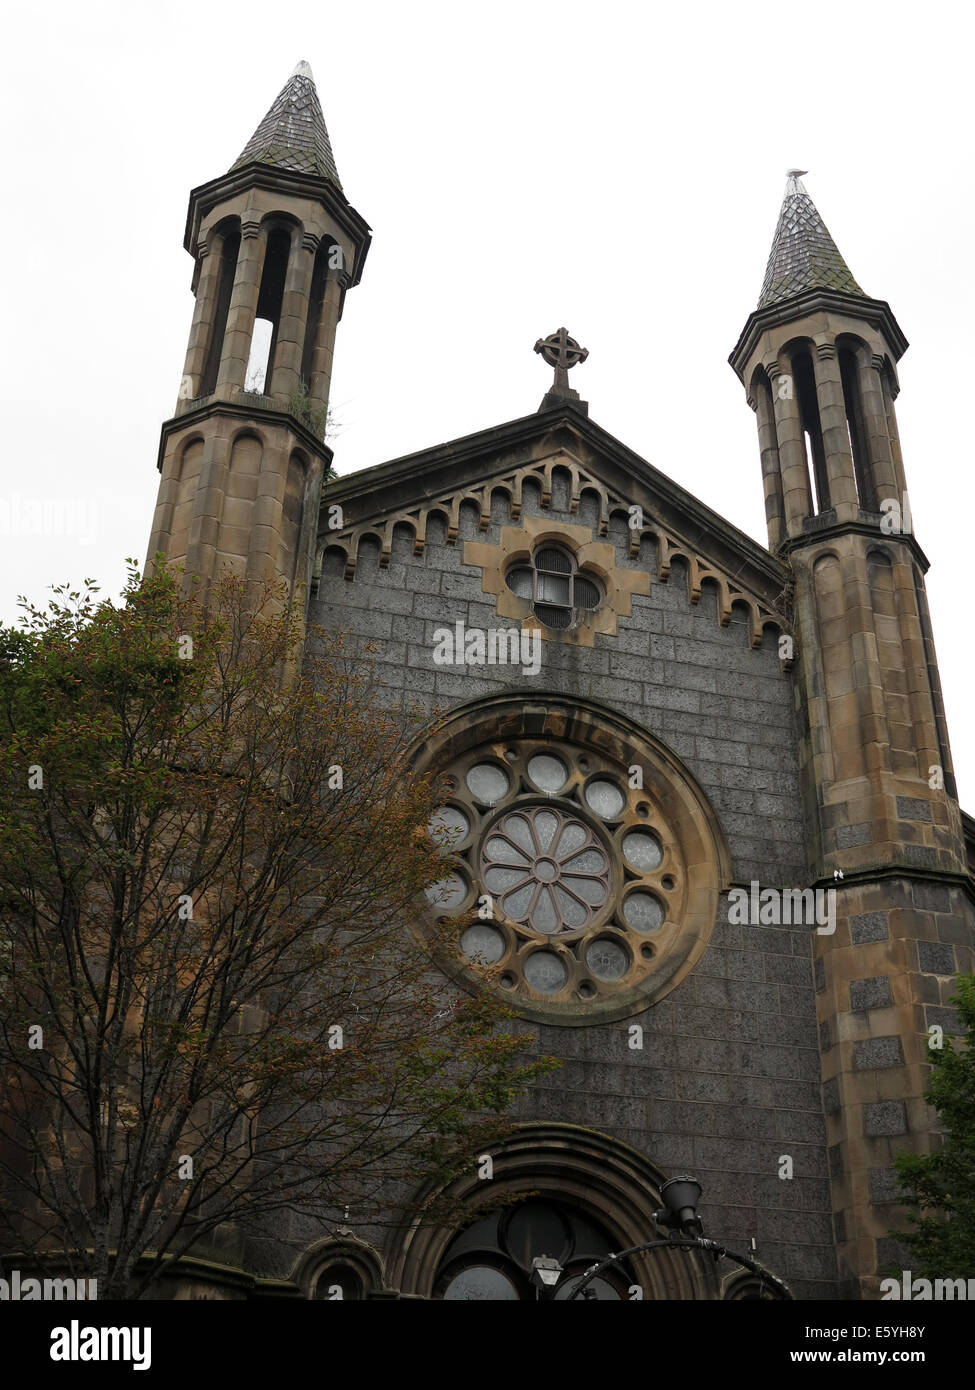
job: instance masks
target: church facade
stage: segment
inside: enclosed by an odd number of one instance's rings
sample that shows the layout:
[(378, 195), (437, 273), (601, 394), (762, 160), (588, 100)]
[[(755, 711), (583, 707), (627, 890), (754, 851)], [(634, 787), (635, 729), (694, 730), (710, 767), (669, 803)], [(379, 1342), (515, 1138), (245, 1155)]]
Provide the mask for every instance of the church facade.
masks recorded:
[[(540, 407), (521, 418), (327, 483), (331, 452), (322, 440), (337, 322), (365, 264), (371, 231), (343, 194), (311, 71), (300, 63), (230, 172), (191, 193), (185, 245), (194, 259), (195, 308), (179, 403), (161, 432), (159, 496), (149, 548), (206, 580), (227, 566), (253, 580), (282, 577), (310, 622), (370, 640), (388, 701), (427, 710), (431, 726), (414, 750), (415, 764), (447, 779), (445, 878), (414, 925), (457, 990), (493, 989), (563, 1064), (519, 1101), (515, 1134), (493, 1157), (493, 1178), (456, 1189), (470, 1216), (455, 1229), (345, 1226), (309, 1243), (297, 1226), (245, 1249), (241, 1266), (212, 1288), (311, 1297), (531, 1298), (531, 1259), (552, 1256), (570, 1276), (604, 1255), (652, 1240), (662, 1183), (681, 1172), (699, 1179), (707, 1235), (760, 1260), (799, 1298), (877, 1298), (880, 1279), (903, 1261), (889, 1231), (903, 1220), (892, 1163), (897, 1150), (929, 1148), (935, 1119), (922, 1099), (933, 1033), (953, 1028), (951, 975), (974, 968), (973, 825), (958, 807), (924, 585), (928, 562), (913, 534), (896, 424), (897, 363), (907, 344), (888, 304), (867, 297), (852, 276), (796, 172), (790, 175), (760, 299), (730, 357), (756, 421), (770, 543), (760, 546), (597, 425), (568, 377), (586, 352), (562, 329), (535, 345), (555, 374)], [(682, 1250), (635, 1256), (596, 1281), (599, 1298), (746, 1298), (763, 1296), (754, 1275)], [(498, 1192), (535, 1194), (505, 1215), (491, 1209)], [(448, 947), (430, 928), (441, 917), (459, 923)]]

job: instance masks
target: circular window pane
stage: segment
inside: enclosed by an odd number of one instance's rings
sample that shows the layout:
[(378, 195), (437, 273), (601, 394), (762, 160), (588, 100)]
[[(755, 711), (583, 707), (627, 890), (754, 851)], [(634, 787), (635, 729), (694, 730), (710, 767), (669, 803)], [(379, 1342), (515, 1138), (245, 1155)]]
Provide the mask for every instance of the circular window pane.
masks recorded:
[[(579, 1023), (634, 1016), (644, 997), (651, 1001), (664, 996), (686, 972), (715, 918), (717, 887), (715, 848), (699, 809), (699, 797), (637, 732), (597, 718), (572, 698), (552, 696), (527, 703), (513, 690), (495, 708), (459, 709), (417, 757), (417, 766), (441, 791), (434, 799), (429, 850), (442, 849), (437, 888), (420, 920), (440, 965), (468, 989), (486, 988), (507, 996), (515, 1010), (534, 1020)], [(635, 763), (653, 769), (654, 794), (628, 788), (627, 768)], [(563, 608), (537, 580), (533, 567), (533, 599), (543, 607)], [(491, 913), (462, 915), (481, 894), (490, 898)], [(545, 571), (552, 580), (570, 578), (570, 603), (580, 576), (573, 566), (570, 576)], [(445, 1258), (438, 1295), (454, 1271), (464, 1267)], [(486, 1248), (467, 1254), (504, 1270)], [(517, 1269), (507, 1270), (522, 1297), (529, 1295)], [(526, 560), (512, 558), (512, 569), (527, 569)], [(602, 604), (607, 591), (592, 575)]]
[(495, 928), (485, 923), (475, 923), (463, 933), (460, 944), (463, 952), (473, 963), (485, 965), (493, 964), (500, 960), (505, 953), (506, 945), (503, 935)]
[(565, 985), (567, 978), (567, 971), (561, 960), (551, 951), (536, 951), (526, 959), (524, 967), (524, 977), (530, 987), (540, 993), (552, 994), (558, 991)]
[(595, 812), (605, 819), (612, 819), (621, 813), (625, 804), (624, 796), (615, 783), (604, 779), (596, 779), (587, 786), (585, 793), (585, 797), (588, 804)]
[(630, 894), (625, 900), (623, 907), (623, 915), (627, 923), (637, 931), (648, 932), (658, 929), (665, 920), (664, 908), (655, 895), (645, 892), (639, 891)]
[(429, 833), (438, 845), (444, 848), (449, 848), (463, 841), (470, 829), (468, 818), (458, 808), (451, 806), (444, 806), (435, 811), (428, 823)]
[(561, 759), (550, 754), (545, 753), (533, 756), (528, 763), (528, 772), (534, 783), (541, 789), (548, 792), (556, 792), (564, 786), (568, 775), (566, 766)]
[(472, 794), (477, 800), (491, 804), (501, 799), (509, 789), (509, 779), (505, 771), (494, 763), (477, 763), (469, 769), (466, 776), (466, 782)]
[(660, 843), (655, 835), (644, 831), (632, 831), (625, 835), (622, 842), (624, 856), (632, 866), (643, 871), (649, 871), (658, 868), (662, 861), (663, 855)]
[(453, 1277), (448, 1284), (443, 1295), (445, 1301), (497, 1300), (504, 1301), (519, 1301), (519, 1296), (513, 1281), (500, 1271), (489, 1266), (471, 1266)]
[(457, 872), (452, 872), (436, 883), (429, 886), (426, 890), (426, 896), (433, 906), (440, 911), (449, 913), (456, 911), (467, 895), (467, 884), (463, 877)]
[(598, 938), (589, 945), (586, 954), (586, 962), (589, 969), (596, 978), (605, 981), (614, 981), (620, 979), (626, 973), (629, 963), (626, 951), (617, 943), (605, 938)]

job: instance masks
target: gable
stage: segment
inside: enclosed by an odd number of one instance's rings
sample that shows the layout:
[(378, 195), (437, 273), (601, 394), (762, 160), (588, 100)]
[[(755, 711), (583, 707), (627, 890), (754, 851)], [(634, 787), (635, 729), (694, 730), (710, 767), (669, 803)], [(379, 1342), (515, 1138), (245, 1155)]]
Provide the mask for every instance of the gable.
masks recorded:
[[(524, 488), (538, 488), (543, 511), (551, 505), (554, 478), (561, 476), (567, 483), (570, 515), (578, 514), (584, 498), (595, 515), (593, 531), (597, 538), (608, 537), (611, 524), (627, 526), (630, 560), (638, 560), (644, 540), (653, 541), (655, 581), (667, 583), (676, 560), (686, 565), (688, 600), (696, 605), (706, 584), (716, 587), (718, 622), (727, 625), (737, 604), (748, 610), (750, 645), (760, 647), (765, 627), (788, 632), (789, 569), (763, 548), (567, 403), (564, 409), (546, 411), (351, 475), (329, 485), (322, 499), (315, 565), (316, 583), (326, 552), (341, 551), (346, 579), (354, 578), (362, 542), (378, 542), (380, 568), (389, 566), (396, 527), (410, 529), (415, 555), (423, 554), (430, 518), (441, 517), (449, 545), (457, 544), (462, 506), (476, 508), (480, 533), (488, 531), (495, 493), (505, 496), (512, 526), (521, 520)], [(467, 543), (465, 559), (494, 571), (486, 546)], [(485, 580), (485, 592), (498, 593), (496, 576)]]

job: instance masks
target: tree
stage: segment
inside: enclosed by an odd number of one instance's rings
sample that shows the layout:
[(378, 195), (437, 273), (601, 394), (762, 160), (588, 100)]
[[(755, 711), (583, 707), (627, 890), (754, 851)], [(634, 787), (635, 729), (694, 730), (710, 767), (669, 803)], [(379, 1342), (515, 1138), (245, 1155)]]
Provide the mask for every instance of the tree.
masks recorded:
[(416, 722), (383, 707), (367, 666), (338, 635), (310, 634), (320, 655), (301, 660), (300, 626), (277, 592), (255, 595), (230, 576), (214, 586), (205, 604), (162, 567), (144, 581), (132, 570), (121, 606), (96, 600), (94, 586), (59, 591), (45, 612), (26, 605), (25, 631), (0, 633), (0, 1200), (9, 1251), (98, 1282), (99, 1299), (146, 1295), (175, 1256), (211, 1252), (228, 1233), (254, 1231), (287, 1207), (327, 1225), (351, 1203), (360, 1220), (379, 1212), (390, 1182), (412, 1192), (431, 1176), (447, 1180), (505, 1132), (504, 1112), (520, 1089), (552, 1062), (525, 1058), (530, 1039), (511, 1033), (502, 1009), (448, 986), (407, 927), (421, 894), (437, 896), (445, 849), (426, 830), (438, 793), (403, 762)]
[(899, 1181), (907, 1193), (906, 1205), (913, 1207), (911, 1232), (898, 1232), (898, 1238), (907, 1248), (919, 1267), (913, 1272), (927, 1278), (969, 1278), (975, 1270), (975, 975), (958, 975), (955, 998), (965, 1043), (957, 1048), (947, 1036), (941, 1049), (931, 1049), (933, 1073), (924, 1099), (936, 1109), (944, 1128), (943, 1143), (934, 1153), (923, 1155), (899, 1153), (894, 1160)]

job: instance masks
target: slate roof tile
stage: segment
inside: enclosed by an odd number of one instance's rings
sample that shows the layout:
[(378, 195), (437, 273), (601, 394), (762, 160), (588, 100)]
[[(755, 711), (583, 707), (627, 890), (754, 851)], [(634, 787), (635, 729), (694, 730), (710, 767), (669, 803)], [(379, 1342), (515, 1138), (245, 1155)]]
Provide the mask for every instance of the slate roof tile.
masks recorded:
[(341, 186), (312, 72), (308, 64), (302, 61), (297, 66), (239, 157), (231, 167), (235, 169), (254, 162), (315, 175), (326, 179), (341, 191)]
[(862, 297), (867, 297), (852, 275), (807, 191), (798, 177), (790, 175), (776, 229), (758, 304), (759, 309), (788, 300), (810, 289), (831, 289)]

